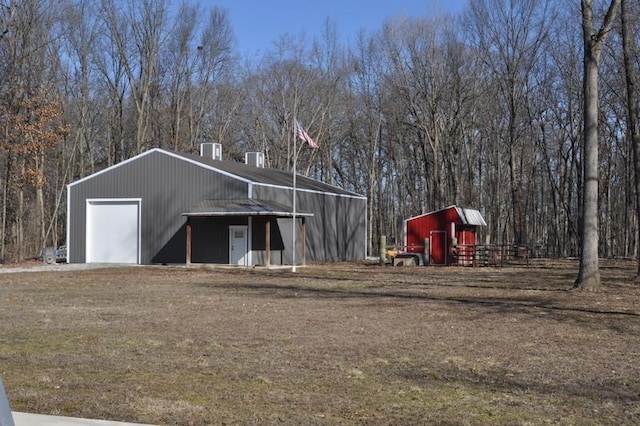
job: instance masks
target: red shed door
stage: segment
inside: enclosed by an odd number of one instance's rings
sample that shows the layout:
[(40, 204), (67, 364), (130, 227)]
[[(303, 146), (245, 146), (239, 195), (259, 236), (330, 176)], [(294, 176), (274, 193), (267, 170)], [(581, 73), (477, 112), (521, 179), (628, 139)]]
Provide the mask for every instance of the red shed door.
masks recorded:
[(447, 257), (447, 239), (445, 231), (430, 231), (429, 238), (430, 252), (430, 256), (431, 264), (438, 265), (446, 265)]
[(475, 228), (460, 226), (456, 226), (456, 236), (458, 244), (471, 245), (476, 245), (476, 239)]
[(476, 236), (474, 228), (461, 226), (456, 228), (456, 233), (457, 243), (459, 244), (458, 251), (457, 263), (461, 265), (472, 265), (474, 256), (476, 241)]

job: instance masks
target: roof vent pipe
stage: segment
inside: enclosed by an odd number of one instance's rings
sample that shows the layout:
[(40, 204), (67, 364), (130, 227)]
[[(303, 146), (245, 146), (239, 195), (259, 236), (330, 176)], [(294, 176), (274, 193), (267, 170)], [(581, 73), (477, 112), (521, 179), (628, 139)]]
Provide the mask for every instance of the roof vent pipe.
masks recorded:
[(200, 155), (204, 157), (209, 158), (216, 160), (222, 160), (222, 147), (220, 143), (201, 143), (200, 148)]

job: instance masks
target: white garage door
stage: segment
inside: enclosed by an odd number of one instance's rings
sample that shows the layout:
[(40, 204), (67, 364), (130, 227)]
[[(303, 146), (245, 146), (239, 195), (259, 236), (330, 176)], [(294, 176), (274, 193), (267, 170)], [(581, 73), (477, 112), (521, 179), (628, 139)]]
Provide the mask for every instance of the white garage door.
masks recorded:
[(140, 239), (140, 199), (115, 200), (87, 200), (87, 206), (86, 263), (139, 263)]

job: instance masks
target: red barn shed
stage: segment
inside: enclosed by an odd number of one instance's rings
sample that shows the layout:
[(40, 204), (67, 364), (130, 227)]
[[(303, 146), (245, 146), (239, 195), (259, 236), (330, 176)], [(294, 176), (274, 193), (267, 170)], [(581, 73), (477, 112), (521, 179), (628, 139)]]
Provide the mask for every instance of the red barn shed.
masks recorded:
[[(477, 226), (486, 226), (486, 222), (478, 210), (450, 206), (443, 209), (410, 218), (404, 221), (404, 245), (408, 252), (424, 254), (424, 264), (445, 265), (455, 263), (459, 260), (451, 255), (454, 245), (462, 245), (471, 246), (477, 244)], [(425, 247), (426, 239), (429, 246)]]

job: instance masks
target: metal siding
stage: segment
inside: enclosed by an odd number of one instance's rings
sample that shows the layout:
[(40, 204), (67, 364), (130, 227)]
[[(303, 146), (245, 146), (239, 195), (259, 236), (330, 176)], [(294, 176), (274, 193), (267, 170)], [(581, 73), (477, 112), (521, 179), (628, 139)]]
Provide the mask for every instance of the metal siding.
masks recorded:
[(84, 262), (86, 249), (85, 241), (86, 225), (85, 206), (87, 198), (141, 198), (141, 264), (185, 262), (184, 225), (185, 219), (181, 214), (205, 198), (241, 198), (247, 196), (247, 183), (185, 161), (158, 151), (150, 153), (78, 182), (69, 187), (70, 207), (70, 221), (69, 243), (71, 250), (70, 263)]
[[(306, 260), (310, 262), (322, 262), (342, 260), (360, 260), (366, 257), (366, 198), (302, 191), (298, 191), (296, 195), (297, 201), (297, 210), (313, 213), (315, 215), (306, 219)], [(253, 186), (253, 198), (269, 200), (291, 207), (292, 203), (292, 190), (261, 186)], [(278, 224), (285, 251), (282, 257), (285, 264), (290, 264), (292, 260), (291, 249), (292, 238), (291, 231), (292, 226), (291, 219), (278, 219)], [(297, 254), (301, 252), (300, 242), (301, 238), (297, 238)]]
[(462, 208), (454, 206), (450, 206), (439, 210), (426, 213), (406, 219), (408, 221), (418, 220), (425, 217), (439, 214), (444, 215), (450, 219), (450, 221), (454, 221), (457, 223), (486, 226), (486, 223), (482, 215), (478, 210), (472, 209)]
[[(454, 235), (451, 235), (451, 222), (460, 226), (459, 231), (456, 236), (459, 244), (475, 244), (476, 240), (476, 225), (465, 225), (468, 221), (481, 223), (485, 221), (477, 210), (462, 209), (452, 206), (438, 211), (428, 213), (405, 220), (406, 233), (405, 238), (405, 243), (408, 247), (407, 250), (413, 252), (421, 252), (422, 250), (418, 246), (424, 246), (424, 239), (430, 236), (431, 232), (440, 231), (444, 232), (445, 239), (438, 238), (437, 241), (431, 241), (432, 257), (437, 256), (433, 253), (445, 253), (447, 245), (451, 242)], [(465, 218), (460, 216), (461, 211), (466, 214)], [(465, 234), (459, 233), (464, 231)]]
[[(252, 254), (252, 259), (254, 264), (262, 265), (266, 263), (266, 236), (265, 232), (266, 222), (269, 221), (271, 226), (270, 265), (283, 265), (284, 243), (282, 237), (282, 233), (277, 219), (272, 217), (254, 217), (252, 220), (252, 238), (251, 242)], [(291, 224), (289, 220), (288, 225), (290, 229)]]
[(229, 264), (229, 226), (238, 225), (247, 226), (248, 222), (246, 217), (236, 217), (232, 218), (191, 218), (192, 230), (192, 262), (199, 263)]
[(459, 218), (455, 207), (451, 207), (439, 211), (433, 212), (407, 219), (406, 224), (407, 233), (405, 238), (407, 251), (419, 253), (423, 251), (424, 239), (429, 238), (431, 231), (445, 231), (447, 240), (451, 239), (450, 230), (450, 223), (453, 222), (459, 223)]
[(430, 256), (429, 263), (436, 265), (443, 265), (447, 263), (448, 253), (448, 243), (447, 232), (440, 230), (434, 230), (429, 232), (429, 241), (430, 245), (429, 252)]

